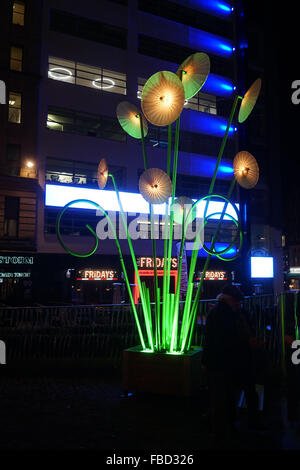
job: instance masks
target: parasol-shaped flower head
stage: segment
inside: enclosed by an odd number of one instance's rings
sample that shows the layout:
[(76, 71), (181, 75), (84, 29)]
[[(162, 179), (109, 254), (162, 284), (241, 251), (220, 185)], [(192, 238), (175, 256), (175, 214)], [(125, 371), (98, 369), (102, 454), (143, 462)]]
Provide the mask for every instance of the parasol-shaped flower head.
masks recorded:
[(259, 167), (255, 158), (249, 152), (245, 151), (240, 151), (235, 157), (233, 163), (234, 175), (239, 185), (246, 189), (250, 189), (254, 187), (257, 183), (259, 178)]
[(174, 221), (179, 224), (183, 223), (186, 225), (190, 224), (195, 219), (197, 215), (197, 211), (196, 207), (193, 207), (194, 201), (188, 197), (183, 196), (176, 199), (172, 205), (170, 210), (174, 215)]
[(243, 122), (248, 118), (252, 111), (255, 105), (260, 93), (262, 83), (260, 78), (258, 78), (251, 86), (245, 94), (240, 107), (238, 118), (239, 123)]
[(139, 182), (139, 190), (145, 200), (151, 204), (161, 204), (167, 202), (172, 193), (172, 183), (170, 177), (163, 170), (156, 168), (151, 168), (144, 171), (140, 177)]
[(148, 121), (157, 126), (165, 126), (170, 124), (178, 118), (183, 108), (185, 100), (185, 93), (182, 83), (175, 73), (167, 71), (163, 71), (156, 73), (149, 78), (143, 88), (141, 99), (141, 104), (143, 112)]
[(191, 55), (181, 64), (176, 73), (179, 78), (181, 73), (181, 78), (182, 82), (185, 92), (185, 99), (189, 99), (196, 95), (201, 89), (205, 83), (210, 72), (210, 60), (207, 54), (198, 52)]
[(140, 115), (142, 118), (144, 137), (148, 134), (148, 127), (147, 123), (145, 119), (141, 113), (135, 105), (127, 101), (123, 101), (118, 104), (116, 112), (119, 123), (126, 133), (135, 138), (140, 139), (142, 138), (141, 132), (140, 119)]
[(105, 158), (102, 158), (99, 163), (97, 173), (97, 180), (99, 188), (100, 189), (104, 189), (106, 185), (108, 177), (108, 169), (107, 164)]

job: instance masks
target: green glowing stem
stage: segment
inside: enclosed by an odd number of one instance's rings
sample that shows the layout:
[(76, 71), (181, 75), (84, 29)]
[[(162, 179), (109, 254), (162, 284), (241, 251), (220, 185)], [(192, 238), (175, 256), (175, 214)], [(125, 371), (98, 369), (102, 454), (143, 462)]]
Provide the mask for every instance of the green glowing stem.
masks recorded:
[[(154, 266), (154, 280), (155, 286), (154, 290), (155, 302), (155, 322), (156, 338), (156, 342), (158, 345), (158, 338), (160, 337), (159, 324), (160, 326), (158, 299), (158, 293), (157, 291), (158, 287), (157, 264), (156, 246), (156, 242), (155, 238), (153, 234), (153, 206), (149, 203), (150, 215), (150, 227), (151, 233), (152, 247)], [(147, 170), (148, 168), (148, 163), (145, 146), (144, 132), (142, 118), (142, 113), (139, 114), (140, 124), (141, 136), (142, 146), (144, 165), (144, 169)]]
[[(209, 190), (209, 194), (212, 194), (214, 188), (215, 182), (217, 175), (218, 169), (221, 162), (226, 144), (228, 137), (229, 132), (235, 113), (239, 99), (243, 99), (244, 98), (238, 95), (235, 98), (227, 125), (218, 156), (216, 165), (210, 186)], [(193, 278), (197, 259), (198, 250), (195, 249), (196, 245), (194, 245), (193, 253), (192, 254), (189, 275), (188, 289), (191, 288)], [(190, 304), (186, 303), (185, 304), (183, 320), (185, 321), (191, 306), (192, 298), (189, 294), (189, 291), (187, 291), (187, 295), (190, 299)], [(208, 200), (205, 207), (204, 214), (204, 220), (205, 218), (209, 202)], [(199, 241), (199, 247), (200, 245), (200, 238)]]
[(170, 176), (171, 166), (171, 159), (172, 141), (172, 124), (169, 124), (168, 129), (168, 141), (167, 158), (167, 172), (168, 176)]
[[(85, 200), (93, 205), (99, 210), (101, 211), (108, 221), (114, 236), (116, 243), (120, 259), (121, 264), (125, 279), (125, 283), (128, 291), (130, 300), (134, 315), (141, 343), (144, 351), (146, 348), (138, 316), (136, 308), (130, 287), (130, 285), (123, 257), (122, 252), (117, 234), (114, 226), (109, 216), (105, 210), (98, 204), (92, 201)], [(71, 205), (72, 205), (78, 201), (73, 201), (70, 203), (68, 203), (60, 214), (57, 224), (57, 231), (60, 236), (59, 226), (61, 218), (66, 209)], [(91, 232), (98, 240), (97, 236), (93, 230), (87, 225), (87, 226)]]
[[(166, 203), (165, 215), (164, 222), (164, 255), (163, 278), (163, 292), (162, 315), (162, 346), (164, 350), (166, 347), (166, 326), (167, 304), (167, 267), (168, 247), (169, 225), (168, 203)], [(168, 127), (168, 139), (167, 162), (167, 173), (170, 177), (171, 160), (172, 140), (172, 127), (171, 123)]]
[(142, 119), (142, 115), (141, 113), (139, 114), (140, 124), (141, 135), (142, 147), (142, 151), (143, 155), (144, 165), (145, 171), (148, 167), (148, 164), (145, 147), (144, 132)]
[(172, 330), (171, 349), (171, 353), (177, 348), (178, 326), (179, 309), (180, 295), (181, 280), (182, 270), (182, 262), (184, 246), (185, 238), (185, 213), (183, 210), (182, 223), (182, 236), (179, 255), (178, 269), (177, 282), (175, 297), (175, 302), (174, 304), (175, 308), (173, 324)]
[[(139, 289), (140, 293), (141, 302), (142, 304), (144, 316), (145, 316), (145, 312), (147, 308), (146, 304), (146, 300), (143, 292), (140, 278), (137, 264), (136, 259), (128, 229), (122, 204), (121, 202), (118, 188), (116, 184), (114, 176), (110, 173), (109, 176), (112, 180), (115, 191), (120, 209), (121, 218), (123, 223), (124, 229), (126, 233), (128, 244), (130, 250), (131, 256), (135, 271)], [(148, 337), (149, 345), (153, 339), (148, 336)]]
[[(200, 298), (201, 292), (202, 287), (205, 276), (206, 271), (208, 268), (212, 254), (208, 254), (201, 276), (198, 288), (196, 292), (195, 300), (192, 308), (191, 317), (191, 328), (189, 336), (188, 349), (190, 348), (193, 333), (194, 329), (198, 303)], [(215, 244), (228, 206), (228, 202), (225, 202), (217, 227), (210, 246), (210, 251), (214, 251)], [(227, 198), (229, 199), (233, 192), (237, 180), (233, 177), (230, 187), (228, 191)]]
[[(180, 123), (180, 115), (176, 122), (175, 142), (174, 149), (173, 175), (172, 178), (172, 187), (171, 208), (175, 200), (176, 183), (177, 172), (178, 158), (179, 141)], [(171, 263), (172, 253), (173, 231), (174, 215), (174, 211), (171, 211), (170, 218), (170, 227), (168, 245), (168, 253), (167, 264), (168, 262), (167, 272), (166, 291), (169, 292), (170, 288), (170, 277)], [(170, 306), (169, 305), (168, 320), (168, 328), (170, 328), (170, 312)], [(167, 336), (171, 335), (170, 329)]]

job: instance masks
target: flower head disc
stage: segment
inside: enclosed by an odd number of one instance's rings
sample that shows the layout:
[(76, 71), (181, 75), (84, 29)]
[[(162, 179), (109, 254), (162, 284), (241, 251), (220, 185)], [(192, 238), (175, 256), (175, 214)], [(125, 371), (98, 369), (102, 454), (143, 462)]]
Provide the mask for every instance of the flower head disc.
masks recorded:
[(248, 118), (252, 111), (255, 105), (260, 93), (262, 83), (260, 78), (258, 78), (251, 86), (245, 94), (240, 107), (238, 118), (239, 123), (243, 122)]
[(99, 188), (100, 189), (104, 189), (106, 185), (108, 177), (108, 171), (107, 164), (105, 158), (102, 158), (99, 163), (97, 173), (97, 180)]
[(257, 183), (259, 178), (259, 167), (256, 160), (249, 152), (245, 151), (240, 151), (235, 157), (233, 163), (234, 174), (237, 181), (239, 185), (246, 189), (250, 189), (254, 187)]
[(150, 123), (159, 126), (167, 126), (176, 120), (179, 116), (183, 108), (185, 100), (185, 94), (183, 86), (179, 78), (174, 73), (167, 71), (161, 71), (163, 72), (158, 72), (150, 77), (144, 86), (141, 97), (141, 104), (143, 112)]
[(139, 190), (142, 195), (146, 201), (152, 204), (160, 204), (164, 203), (168, 200), (172, 193), (172, 183), (170, 177), (163, 170), (156, 168), (150, 168), (143, 172), (139, 180)]
[(185, 226), (186, 225), (190, 224), (196, 217), (197, 215), (197, 211), (196, 207), (193, 207), (194, 203), (194, 201), (188, 197), (183, 196), (176, 199), (175, 200), (171, 207), (171, 212), (173, 212), (174, 216), (174, 221), (179, 224), (181, 224), (184, 222)]
[(198, 52), (190, 56), (181, 64), (176, 73), (179, 78), (182, 70), (182, 82), (185, 92), (185, 99), (189, 99), (196, 95), (201, 89), (205, 83), (210, 72), (210, 60), (207, 54)]
[[(124, 131), (132, 137), (139, 139), (142, 138), (141, 134), (140, 119), (141, 113), (136, 106), (131, 103), (127, 101), (123, 101), (118, 104), (116, 112), (118, 120), (120, 124)], [(144, 117), (142, 116), (143, 129), (144, 133), (144, 138), (148, 132), (148, 126), (146, 121)]]

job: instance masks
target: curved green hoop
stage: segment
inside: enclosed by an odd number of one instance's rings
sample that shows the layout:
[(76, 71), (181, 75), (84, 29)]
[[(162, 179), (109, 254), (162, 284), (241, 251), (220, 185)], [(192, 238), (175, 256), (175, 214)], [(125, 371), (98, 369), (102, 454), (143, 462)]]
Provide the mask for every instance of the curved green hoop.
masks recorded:
[[(220, 259), (227, 261), (231, 261), (237, 257), (237, 255), (233, 258), (223, 258), (219, 255), (225, 254), (233, 247), (236, 241), (239, 232), (240, 236), (240, 243), (239, 250), (242, 246), (242, 242), (243, 238), (242, 231), (240, 230), (238, 231), (234, 239), (229, 246), (225, 249), (221, 251), (215, 252), (217, 251), (212, 251), (207, 248), (205, 244), (202, 245), (203, 249), (210, 255), (216, 255)], [(213, 197), (223, 199), (226, 203), (231, 205), (234, 209), (238, 220), (240, 219), (238, 210), (235, 206), (229, 199), (224, 196), (215, 194), (210, 194), (212, 195), (207, 195), (201, 198), (193, 204), (189, 211), (188, 217), (191, 211), (193, 211), (196, 206), (202, 201), (211, 199)], [(208, 219), (215, 215), (222, 215), (222, 212), (219, 212), (205, 216), (203, 221), (204, 227), (207, 223), (207, 219)], [(240, 221), (238, 224), (232, 216), (226, 213), (225, 215), (233, 220), (236, 226), (239, 227), (240, 225)], [(200, 231), (202, 227), (198, 230)], [(197, 238), (197, 233), (196, 236)]]
[(67, 209), (71, 206), (77, 203), (82, 202), (91, 204), (100, 209), (103, 213), (105, 215), (108, 217), (104, 210), (96, 203), (92, 201), (84, 199), (77, 199), (79, 200), (74, 200), (66, 204), (62, 210), (57, 217), (56, 228), (58, 239), (63, 248), (70, 254), (76, 257), (85, 258), (90, 256), (94, 254), (98, 247), (99, 243), (98, 238), (94, 230), (87, 223), (85, 226), (92, 234), (94, 236), (95, 242), (94, 247), (91, 252), (84, 254), (77, 253), (68, 248), (62, 239), (62, 237), (60, 231), (60, 225), (61, 219)]
[[(202, 247), (206, 253), (216, 256), (220, 259), (224, 261), (232, 261), (237, 258), (241, 250), (243, 243), (243, 235), (241, 230), (239, 230), (235, 236), (234, 240), (231, 243), (227, 248), (221, 251), (216, 251), (215, 249), (211, 250), (208, 249), (204, 243)], [(228, 258), (225, 258), (219, 255), (227, 253), (234, 245), (239, 234), (240, 239), (240, 243), (239, 245), (237, 254), (232, 257)], [(225, 214), (233, 221), (237, 228), (239, 227), (240, 223), (239, 223), (229, 214)], [(206, 216), (206, 220), (216, 215), (220, 215), (223, 213), (221, 212), (218, 212), (211, 214), (208, 216)], [(205, 226), (207, 222), (204, 221)]]

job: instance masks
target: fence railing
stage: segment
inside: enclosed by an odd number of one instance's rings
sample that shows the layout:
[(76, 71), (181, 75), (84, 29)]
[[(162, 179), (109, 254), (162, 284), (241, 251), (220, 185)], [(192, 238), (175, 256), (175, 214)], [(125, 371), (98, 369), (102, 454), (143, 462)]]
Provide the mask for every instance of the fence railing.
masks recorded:
[[(123, 349), (139, 344), (139, 338), (130, 305), (122, 305), (76, 306), (8, 307), (0, 307), (0, 339), (6, 342), (7, 361), (20, 359), (101, 358), (120, 360)], [(244, 306), (248, 312), (252, 328), (263, 349), (268, 353), (273, 363), (278, 364), (282, 361), (284, 352), (284, 336), (288, 334), (297, 337), (300, 312), (299, 293), (286, 293), (278, 295), (268, 295), (245, 297)], [(193, 344), (202, 346), (205, 328), (206, 318), (209, 310), (217, 300), (200, 300), (194, 335)]]

